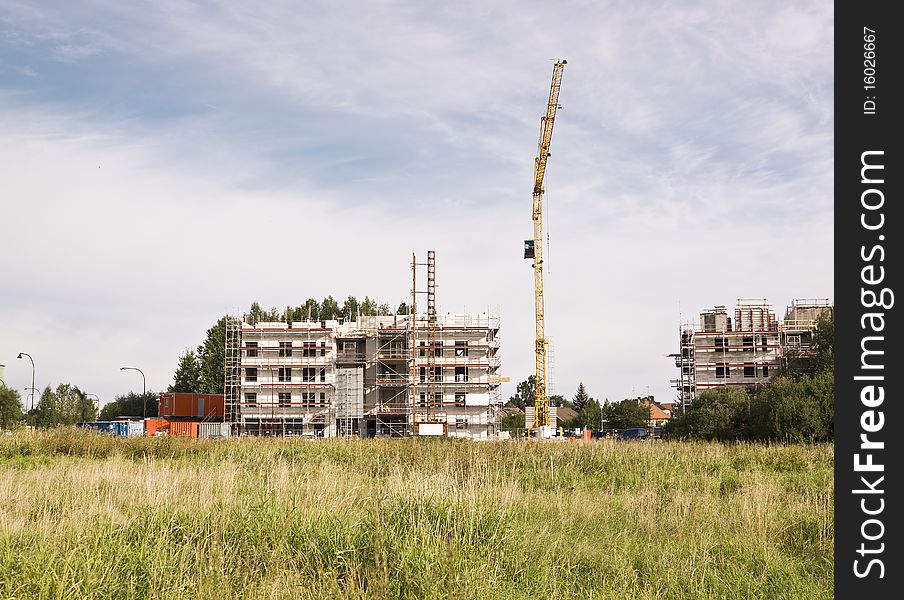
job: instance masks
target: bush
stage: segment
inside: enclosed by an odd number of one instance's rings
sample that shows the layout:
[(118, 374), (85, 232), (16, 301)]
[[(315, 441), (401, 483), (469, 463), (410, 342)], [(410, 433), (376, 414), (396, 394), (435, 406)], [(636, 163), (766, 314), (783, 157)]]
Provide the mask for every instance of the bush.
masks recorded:
[(671, 437), (726, 441), (738, 440), (744, 437), (751, 402), (751, 398), (744, 389), (734, 388), (722, 388), (703, 392), (686, 415), (672, 419), (666, 426), (665, 435)]
[(834, 376), (829, 370), (809, 375), (801, 375), (795, 378), (788, 376), (777, 376), (770, 383), (754, 393), (738, 388), (722, 388), (703, 392), (684, 415), (673, 418), (666, 427), (665, 435), (675, 438), (728, 441), (741, 439), (750, 440), (790, 442), (830, 441), (834, 434)]
[(748, 420), (748, 437), (752, 439), (771, 440), (790, 442), (806, 442), (828, 440), (832, 438), (834, 433), (834, 378), (831, 372), (825, 371), (810, 375), (802, 375), (796, 380), (789, 377), (777, 377), (761, 390), (754, 399)]

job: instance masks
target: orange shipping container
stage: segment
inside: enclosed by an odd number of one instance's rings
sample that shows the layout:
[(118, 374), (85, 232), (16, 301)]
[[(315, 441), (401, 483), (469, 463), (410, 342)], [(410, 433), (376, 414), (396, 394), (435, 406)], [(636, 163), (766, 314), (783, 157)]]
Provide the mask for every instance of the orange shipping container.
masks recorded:
[(178, 421), (170, 421), (167, 426), (169, 435), (174, 436), (178, 436), (196, 438), (198, 437), (198, 422)]
[(165, 417), (196, 418), (211, 421), (222, 421), (225, 414), (225, 409), (224, 395), (218, 394), (170, 393), (160, 394), (159, 401), (159, 417)]
[(156, 435), (158, 431), (164, 429), (167, 420), (161, 419), (145, 419), (145, 436), (152, 437)]

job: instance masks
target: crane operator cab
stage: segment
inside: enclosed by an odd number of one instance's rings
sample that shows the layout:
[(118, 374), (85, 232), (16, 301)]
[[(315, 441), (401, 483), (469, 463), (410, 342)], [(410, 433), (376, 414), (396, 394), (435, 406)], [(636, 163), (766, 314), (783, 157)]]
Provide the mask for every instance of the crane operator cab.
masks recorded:
[(524, 245), (524, 259), (533, 259), (535, 256), (535, 248), (534, 244), (535, 244), (534, 240), (525, 240)]

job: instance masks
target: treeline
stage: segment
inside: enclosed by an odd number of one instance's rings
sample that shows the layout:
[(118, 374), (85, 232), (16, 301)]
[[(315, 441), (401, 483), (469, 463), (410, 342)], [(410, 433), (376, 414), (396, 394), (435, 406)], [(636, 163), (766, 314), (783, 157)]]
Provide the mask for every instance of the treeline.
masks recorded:
[(817, 322), (812, 348), (812, 355), (791, 357), (777, 375), (761, 388), (754, 390), (739, 388), (721, 388), (704, 392), (697, 398), (684, 415), (674, 417), (666, 426), (666, 437), (677, 438), (730, 441), (741, 440), (791, 442), (830, 441), (834, 435), (834, 320), (832, 316), (825, 316)]
[(98, 415), (97, 406), (99, 402), (72, 384), (66, 383), (58, 385), (55, 389), (48, 385), (37, 399), (34, 408), (27, 411), (23, 408), (23, 398), (17, 390), (0, 385), (0, 430), (10, 430), (26, 425), (41, 428), (71, 425), (81, 422), (99, 420), (110, 420), (123, 417), (157, 416), (158, 406), (158, 393), (153, 391), (143, 394), (131, 392), (125, 395), (116, 396), (114, 400), (104, 405)]
[[(647, 425), (650, 415), (649, 409), (643, 402), (653, 398), (628, 399), (613, 403), (606, 399), (602, 404), (596, 399), (590, 396), (582, 381), (578, 387), (574, 397), (570, 400), (561, 395), (553, 395), (549, 397), (550, 406), (570, 408), (577, 412), (577, 416), (562, 423), (565, 428), (584, 428), (596, 430), (605, 429), (615, 429), (619, 430), (631, 427)], [(506, 405), (518, 408), (523, 411), (525, 407), (534, 405), (536, 394), (535, 376), (531, 375), (528, 379), (518, 384), (515, 395), (511, 396)], [(522, 412), (503, 417), (501, 425), (503, 430), (521, 429), (525, 427), (525, 416)]]
[(35, 406), (26, 412), (23, 408), (21, 396), (17, 390), (0, 385), (0, 429), (15, 429), (25, 424), (37, 427), (52, 427), (60, 425), (72, 425), (78, 422), (95, 420), (97, 414), (95, 402), (77, 387), (67, 383), (58, 385), (56, 389), (47, 386), (40, 395)]
[[(224, 390), (224, 375), (226, 331), (229, 317), (223, 316), (207, 332), (204, 341), (195, 349), (186, 349), (180, 356), (169, 392), (222, 394)], [(369, 316), (400, 314), (409, 314), (409, 306), (403, 301), (394, 313), (387, 303), (379, 303), (367, 296), (361, 301), (351, 294), (341, 306), (331, 295), (319, 302), (313, 298), (296, 307), (288, 306), (282, 310), (274, 307), (267, 311), (262, 309), (258, 302), (253, 302), (247, 314), (252, 323), (267, 322), (282, 322), (331, 320), (340, 318), (354, 320), (358, 315)]]
[(146, 416), (150, 418), (158, 416), (159, 402), (159, 393), (154, 391), (148, 391), (144, 394), (133, 392), (129, 392), (128, 394), (116, 396), (115, 400), (104, 405), (100, 412), (99, 420), (111, 420), (121, 417), (139, 417)]
[(360, 302), (354, 295), (348, 296), (342, 305), (330, 295), (325, 298), (320, 302), (313, 298), (309, 298), (305, 303), (295, 307), (289, 306), (281, 310), (275, 307), (265, 312), (257, 302), (253, 302), (248, 313), (253, 323), (264, 321), (276, 322), (280, 321), (289, 323), (295, 321), (314, 321), (338, 319), (354, 320), (358, 314), (365, 316), (390, 315), (395, 314), (401, 315), (409, 313), (409, 307), (404, 301), (393, 311), (389, 304), (380, 303), (366, 295)]

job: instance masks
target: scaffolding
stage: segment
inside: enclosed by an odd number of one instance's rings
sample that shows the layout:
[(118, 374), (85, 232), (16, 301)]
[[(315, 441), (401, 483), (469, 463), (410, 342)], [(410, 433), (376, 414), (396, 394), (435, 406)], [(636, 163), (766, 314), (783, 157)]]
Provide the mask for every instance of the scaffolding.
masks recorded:
[[(238, 435), (277, 435), (391, 437), (418, 434), (417, 423), (443, 423), (442, 431), (453, 435), (482, 436), (497, 429), (499, 396), (499, 319), (488, 314), (439, 315), (436, 302), (435, 252), (429, 251), (426, 263), (419, 263), (412, 254), (412, 301), (409, 315), (358, 315), (354, 321), (251, 322), (247, 316), (232, 321), (226, 333), (226, 363), (227, 415)], [(418, 269), (427, 266), (426, 290), (418, 290)], [(418, 294), (426, 294), (426, 311), (418, 313)]]
[(797, 359), (806, 360), (810, 353), (810, 342), (819, 316), (832, 308), (827, 300), (795, 300), (788, 308), (784, 322), (777, 320), (771, 304), (765, 299), (738, 299), (732, 320), (724, 306), (720, 305), (700, 313), (699, 327), (683, 323), (679, 328), (679, 353), (670, 354), (679, 370), (678, 378), (672, 380), (683, 410), (692, 405), (699, 394), (707, 389), (726, 387), (756, 388), (768, 382), (781, 366), (789, 366), (789, 361)]
[(241, 344), (241, 324), (240, 320), (227, 315), (226, 322), (225, 342), (224, 389), (225, 415), (224, 420), (229, 423), (235, 423), (240, 421), (241, 413), (241, 357), (242, 353)]
[(687, 407), (691, 405), (696, 397), (696, 374), (694, 328), (686, 323), (679, 326), (680, 347), (678, 353), (669, 355), (675, 359), (675, 364), (679, 371), (678, 379), (672, 381), (673, 386), (678, 390), (678, 403), (682, 414), (686, 414)]
[(361, 435), (357, 426), (363, 416), (363, 397), (364, 393), (363, 378), (363, 366), (337, 368), (336, 401), (336, 412), (335, 416), (337, 427), (336, 435), (342, 437), (349, 438), (356, 435)]

